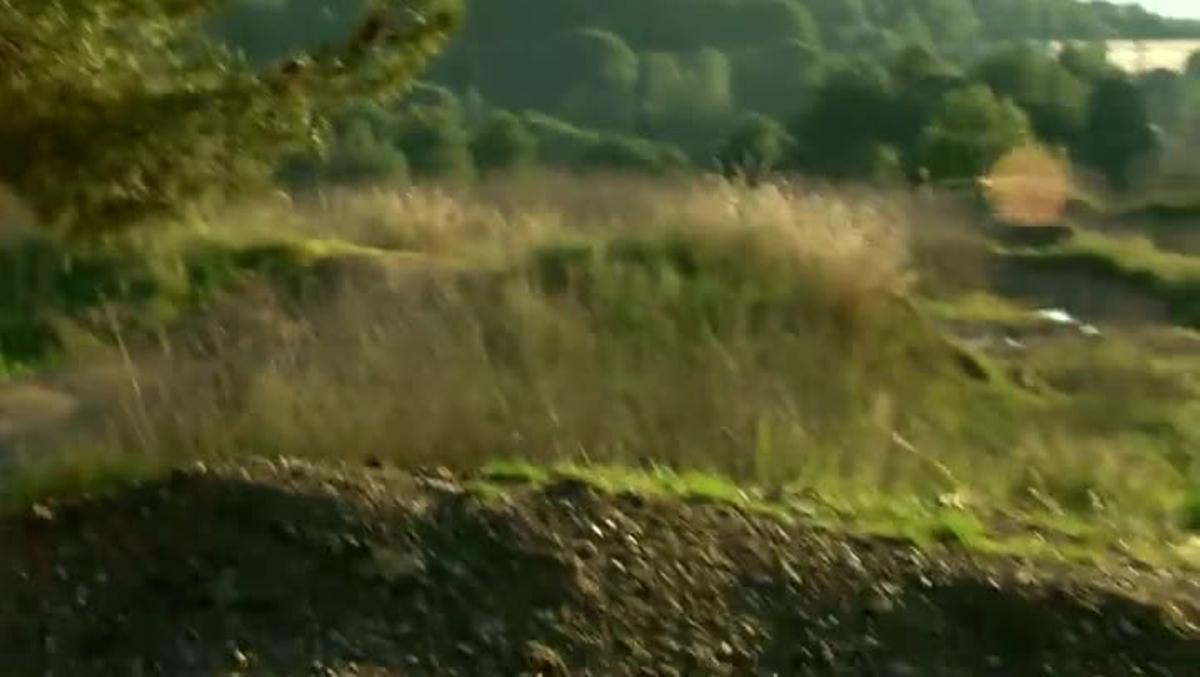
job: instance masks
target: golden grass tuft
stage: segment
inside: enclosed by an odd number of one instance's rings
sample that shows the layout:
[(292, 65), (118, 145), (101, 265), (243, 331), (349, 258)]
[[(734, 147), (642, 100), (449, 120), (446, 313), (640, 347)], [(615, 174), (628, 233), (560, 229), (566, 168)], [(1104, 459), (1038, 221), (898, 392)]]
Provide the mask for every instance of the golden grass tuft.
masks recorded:
[[(1068, 372), (1047, 380), (1049, 396), (1020, 391), (995, 364), (970, 372), (911, 299), (933, 252), (976, 252), (977, 236), (955, 240), (943, 207), (910, 195), (818, 192), (787, 184), (751, 187), (715, 180), (580, 179), (548, 175), (493, 180), (473, 187), (369, 189), (271, 200), (207, 214), (207, 240), (344, 242), (346, 251), (405, 255), (373, 257), (371, 265), (401, 267), (394, 276), (340, 276), (319, 295), (295, 298), (266, 283), (231, 297), (156, 343), (130, 346), (130, 368), (99, 401), (79, 444), (137, 460), (179, 461), (251, 455), (346, 459), (382, 458), (398, 464), (480, 468), (497, 459), (519, 458), (543, 464), (596, 463), (714, 471), (765, 486), (799, 485), (868, 494), (967, 495), (1006, 503), (1038, 491), (1072, 510), (1107, 509), (1160, 520), (1189, 482), (1186, 470), (1145, 454), (1138, 434), (1104, 436), (1088, 430), (1099, 414), (1133, 430), (1140, 422), (1100, 406), (1134, 378), (1120, 363), (1088, 382), (1095, 411), (1073, 408)], [(969, 280), (969, 271), (947, 270), (938, 279)], [(336, 246), (322, 256), (339, 259)]]
[(1031, 145), (1018, 148), (1004, 155), (981, 181), (989, 201), (1000, 219), (1015, 225), (1039, 225), (1056, 222), (1064, 215), (1072, 188), (1072, 181), (1067, 161), (1042, 146)]

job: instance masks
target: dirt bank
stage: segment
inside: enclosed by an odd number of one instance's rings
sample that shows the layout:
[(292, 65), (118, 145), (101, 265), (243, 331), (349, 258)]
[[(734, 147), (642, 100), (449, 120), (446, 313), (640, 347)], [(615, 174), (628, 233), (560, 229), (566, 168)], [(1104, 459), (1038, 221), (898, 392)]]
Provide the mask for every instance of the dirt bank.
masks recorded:
[(742, 513), (725, 505), (650, 500), (636, 495), (602, 496), (578, 482), (564, 482), (545, 490), (514, 489), (507, 497), (466, 491), (450, 480), (409, 477), (380, 470), (337, 470), (294, 463), (259, 464), (237, 468), (196, 470), (109, 499), (0, 519), (0, 649), (6, 675), (520, 675), (1200, 675), (1200, 585), (1165, 572), (1113, 571), (1037, 566), (950, 550), (923, 553), (902, 542), (856, 538)]

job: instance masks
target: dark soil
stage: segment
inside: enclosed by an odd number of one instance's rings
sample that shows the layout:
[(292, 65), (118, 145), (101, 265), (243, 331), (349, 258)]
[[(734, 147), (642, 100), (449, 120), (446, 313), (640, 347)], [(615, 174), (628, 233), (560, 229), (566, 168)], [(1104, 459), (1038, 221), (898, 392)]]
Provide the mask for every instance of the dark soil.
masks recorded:
[(482, 498), (447, 479), (419, 478), (381, 470), (339, 470), (283, 462), (179, 473), (169, 480), (109, 498), (0, 520), (0, 673), (13, 675), (810, 675), (1200, 675), (1200, 585), (1169, 573), (1129, 569), (1118, 572), (1038, 566), (954, 550), (920, 551), (903, 542), (851, 537), (747, 514), (730, 506), (599, 495), (582, 483), (567, 481), (543, 490), (517, 488), (506, 498)]

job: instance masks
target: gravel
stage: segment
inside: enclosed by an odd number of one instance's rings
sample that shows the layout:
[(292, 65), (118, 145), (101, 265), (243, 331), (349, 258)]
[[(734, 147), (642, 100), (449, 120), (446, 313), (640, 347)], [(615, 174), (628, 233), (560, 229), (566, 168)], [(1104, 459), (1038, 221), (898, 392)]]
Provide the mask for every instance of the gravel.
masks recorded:
[(6, 675), (916, 675), (1200, 675), (1200, 585), (1175, 572), (1095, 569), (1023, 562), (952, 549), (920, 550), (903, 542), (853, 536), (749, 514), (729, 505), (598, 494), (582, 482), (566, 482), (543, 489), (514, 488), (506, 498), (477, 496), (450, 478), (413, 476), (382, 469), (354, 469), (281, 461), (183, 471), (160, 483), (73, 505), (48, 506), (0, 521), (0, 650)]

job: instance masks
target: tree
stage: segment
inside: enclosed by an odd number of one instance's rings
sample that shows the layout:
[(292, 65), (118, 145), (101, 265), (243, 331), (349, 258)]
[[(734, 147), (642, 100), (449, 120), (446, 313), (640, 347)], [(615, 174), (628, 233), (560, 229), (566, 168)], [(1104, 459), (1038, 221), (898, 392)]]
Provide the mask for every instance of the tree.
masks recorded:
[(840, 45), (843, 52), (867, 58), (881, 59), (887, 55), (898, 51), (904, 47), (904, 40), (895, 32), (887, 28), (871, 25), (854, 28), (848, 28), (840, 32)]
[(1059, 55), (1059, 61), (1068, 70), (1081, 79), (1088, 82), (1094, 82), (1117, 75), (1120, 71), (1112, 64), (1108, 60), (1107, 48), (1104, 43), (1088, 43), (1086, 44), (1069, 44), (1065, 45)]
[(0, 4), (0, 115), (0, 182), (8, 183), (45, 221), (73, 234), (95, 233), (174, 211), (199, 198), (241, 189), (267, 177), (283, 156), (310, 145), (334, 113), (357, 98), (396, 96), (445, 41), (457, 22), (457, 8), (443, 0), (398, 0), (363, 15), (354, 34), (327, 49), (302, 52), (284, 63), (256, 69), (209, 41), (201, 31), (202, 23), (221, 3), (217, 0), (94, 0), (90, 3), (43, 0), (3, 0)]
[(407, 160), (395, 144), (394, 140), (400, 125), (400, 116), (379, 104), (359, 103), (336, 120), (323, 153), (308, 153), (287, 159), (276, 175), (286, 183), (303, 186), (324, 181), (338, 183), (353, 183), (379, 181), (398, 181), (407, 178)]
[(1200, 175), (1200, 78), (1177, 76), (1175, 82), (1177, 90), (1171, 93), (1169, 114), (1155, 118), (1157, 123), (1164, 126), (1164, 132), (1171, 138), (1171, 143), (1164, 145), (1160, 152), (1162, 165), (1168, 174), (1175, 173), (1193, 176)]
[(285, 58), (297, 52), (344, 38), (357, 28), (367, 8), (367, 0), (341, 0), (333, 4), (326, 0), (236, 0), (224, 3), (227, 7), (215, 13), (210, 21), (206, 22), (206, 30), (213, 37), (241, 52), (256, 64), (263, 65)]
[(567, 32), (556, 37), (550, 45), (552, 62), (544, 64), (539, 76), (546, 77), (559, 86), (566, 86), (581, 81), (600, 86), (608, 86), (618, 89), (630, 87), (635, 83), (638, 73), (638, 61), (636, 53), (616, 34), (593, 28), (586, 28)]
[(1196, 78), (1200, 78), (1200, 50), (1196, 50), (1189, 55), (1185, 65), (1184, 73), (1189, 77)]
[(728, 176), (741, 176), (755, 182), (777, 167), (790, 153), (793, 140), (781, 124), (770, 118), (759, 114), (749, 114), (736, 125), (722, 143), (717, 159), (722, 172)]
[(981, 176), (1007, 152), (1031, 141), (1033, 136), (1028, 118), (1011, 100), (1001, 99), (984, 85), (976, 85), (949, 92), (943, 99), (938, 113), (922, 135), (920, 155), (923, 165), (935, 179), (963, 179)]
[[(912, 46), (900, 51), (888, 64), (894, 92), (890, 108), (888, 136), (880, 140), (887, 148), (872, 150), (870, 165), (872, 174), (882, 173), (878, 167), (899, 164), (911, 174), (917, 172), (914, 163), (922, 133), (935, 113), (945, 93), (961, 86), (966, 78), (961, 71), (926, 47)], [(889, 169), (882, 174), (896, 174)]]
[(794, 41), (788, 41), (745, 50), (733, 57), (733, 85), (736, 100), (739, 106), (759, 112), (781, 117), (791, 115), (804, 107), (824, 76), (826, 68), (826, 60), (820, 51), (809, 45)]
[(943, 83), (956, 82), (961, 79), (962, 73), (952, 64), (942, 58), (928, 46), (913, 44), (899, 51), (888, 64), (890, 73), (897, 85), (903, 89), (928, 83)]
[(1137, 161), (1151, 154), (1157, 146), (1156, 135), (1151, 125), (1146, 105), (1135, 84), (1123, 77), (1112, 77), (1099, 82), (1092, 93), (1088, 105), (1088, 115), (1083, 135), (1076, 149), (1081, 160), (1102, 172), (1114, 187), (1125, 189), (1130, 185), (1134, 168)]
[(468, 136), (459, 119), (443, 110), (435, 109), (416, 109), (406, 116), (398, 135), (397, 144), (407, 158), (410, 171), (415, 177), (455, 180), (463, 180), (471, 178), (475, 172)]
[(1048, 37), (1047, 24), (1045, 15), (1048, 9), (1046, 0), (988, 0), (975, 3), (981, 22), (989, 37), (1002, 40), (1027, 39), (1043, 39)]
[(1097, 10), (1100, 3), (1096, 5), (1072, 2), (1064, 5), (1061, 30), (1062, 34), (1074, 39), (1089, 41), (1100, 41), (1117, 37), (1117, 32), (1113, 26), (1106, 22)]
[(538, 153), (538, 140), (518, 117), (508, 112), (499, 111), (491, 114), (475, 134), (471, 142), (471, 150), (477, 168), (482, 172), (511, 171), (527, 167), (535, 161)]
[(349, 121), (333, 140), (331, 151), (319, 178), (336, 182), (346, 182), (351, 183), (377, 181), (395, 181), (403, 179), (407, 174), (407, 158), (385, 137), (381, 137), (366, 119), (357, 118)]
[(1138, 79), (1138, 86), (1146, 105), (1152, 123), (1165, 129), (1172, 129), (1177, 126), (1184, 112), (1183, 105), (1192, 103), (1186, 101), (1184, 94), (1192, 83), (1191, 78), (1171, 70), (1160, 68), (1141, 75)]
[(525, 112), (520, 118), (524, 126), (534, 137), (537, 143), (539, 160), (552, 166), (569, 167), (576, 165), (581, 157), (599, 141), (602, 135), (594, 130), (585, 130), (558, 119), (536, 112)]
[(877, 64), (867, 61), (854, 61), (839, 66), (814, 95), (812, 105), (795, 119), (789, 129), (796, 140), (795, 165), (800, 168), (821, 175), (837, 178), (861, 177), (872, 172), (877, 146), (893, 142), (897, 135), (897, 121), (894, 115), (896, 98), (889, 75)]
[(1023, 108), (1030, 117), (1034, 130), (1040, 138), (1055, 144), (1070, 144), (1077, 138), (1085, 121), (1089, 85), (1065, 66), (1046, 55), (1025, 45), (996, 50), (984, 57), (974, 68), (974, 77), (986, 84), (997, 94), (1010, 98)]
[(916, 12), (910, 9), (902, 15), (895, 23), (894, 31), (903, 41), (909, 45), (927, 47), (931, 47), (935, 44), (935, 40), (927, 22)]
[(442, 86), (422, 81), (414, 82), (399, 106), (399, 113), (436, 113), (443, 114), (461, 122), (465, 114), (462, 102), (454, 92)]
[[(753, 0), (733, 5), (737, 9), (735, 16), (741, 20), (732, 26), (719, 26), (718, 35), (711, 36), (710, 42), (724, 47), (739, 47), (792, 40), (814, 46), (821, 45), (820, 30), (812, 13), (803, 3), (796, 0)], [(717, 40), (718, 36), (725, 39)]]
[(915, 5), (918, 12), (928, 26), (939, 43), (955, 47), (968, 45), (977, 38), (981, 28), (980, 21), (971, 2), (967, 0), (909, 0), (909, 4)]
[(612, 135), (599, 138), (596, 142), (586, 149), (577, 162), (577, 168), (587, 170), (639, 172), (653, 174), (661, 174), (679, 171), (687, 166), (687, 156), (677, 148), (634, 137)]
[(894, 186), (904, 184), (908, 178), (902, 153), (893, 145), (880, 143), (870, 148), (869, 172), (867, 176), (875, 185), (886, 186)]
[(684, 147), (694, 154), (713, 152), (712, 142), (726, 126), (733, 111), (732, 70), (728, 58), (721, 52), (710, 47), (687, 53), (652, 53), (643, 55), (643, 72), (640, 82), (641, 91), (638, 132)]
[(844, 31), (858, 29), (870, 24), (866, 8), (862, 0), (807, 0), (808, 6), (817, 20), (823, 34), (827, 36), (836, 36)]
[(632, 126), (635, 107), (635, 91), (638, 75), (638, 57), (624, 41), (614, 34), (596, 29), (572, 30), (558, 36), (544, 47), (539, 67), (518, 75), (540, 82), (554, 101), (553, 107), (566, 118), (591, 126), (612, 129), (627, 129)]

